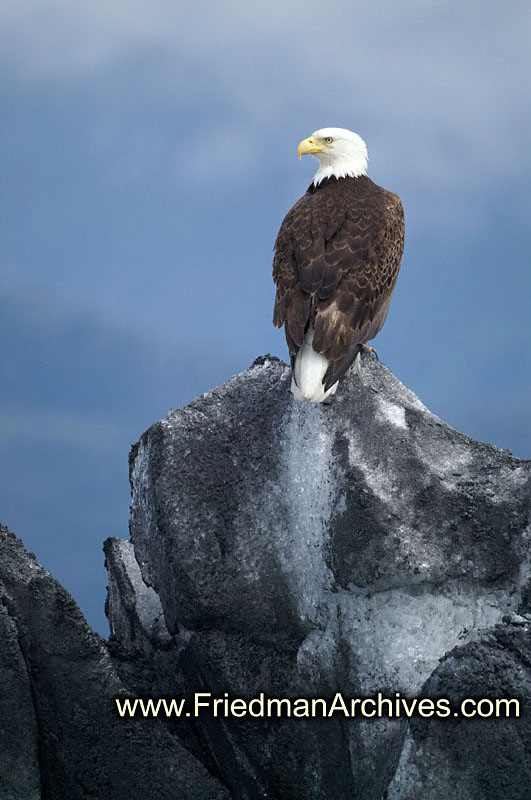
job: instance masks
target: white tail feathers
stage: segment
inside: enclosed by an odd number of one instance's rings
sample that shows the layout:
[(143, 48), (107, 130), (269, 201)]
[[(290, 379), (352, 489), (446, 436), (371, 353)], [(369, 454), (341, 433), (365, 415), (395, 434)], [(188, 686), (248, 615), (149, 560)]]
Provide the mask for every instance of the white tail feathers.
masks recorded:
[(306, 333), (304, 342), (296, 357), (293, 372), (291, 390), (296, 400), (318, 403), (322, 402), (331, 395), (335, 394), (338, 386), (337, 382), (325, 392), (323, 381), (329, 363), (323, 355), (314, 351), (312, 344), (315, 330), (310, 326)]

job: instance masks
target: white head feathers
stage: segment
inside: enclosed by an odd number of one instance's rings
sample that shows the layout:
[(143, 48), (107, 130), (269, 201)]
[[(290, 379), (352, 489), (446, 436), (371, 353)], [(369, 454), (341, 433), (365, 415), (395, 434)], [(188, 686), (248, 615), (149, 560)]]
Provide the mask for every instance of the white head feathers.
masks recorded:
[(358, 134), (344, 128), (328, 127), (317, 130), (304, 142), (311, 143), (313, 147), (308, 146), (304, 149), (298, 149), (301, 154), (307, 153), (313, 155), (319, 160), (319, 168), (313, 178), (313, 183), (316, 187), (324, 178), (333, 177), (341, 178), (347, 176), (356, 177), (366, 174), (368, 161), (367, 148), (365, 142)]

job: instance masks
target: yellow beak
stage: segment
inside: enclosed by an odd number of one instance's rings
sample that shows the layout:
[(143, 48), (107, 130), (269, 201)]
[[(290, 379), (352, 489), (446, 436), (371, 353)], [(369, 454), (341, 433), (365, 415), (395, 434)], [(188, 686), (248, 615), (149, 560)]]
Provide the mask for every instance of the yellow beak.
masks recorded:
[(311, 136), (301, 141), (298, 146), (297, 153), (300, 160), (302, 155), (319, 153), (323, 151), (326, 147), (324, 144), (316, 142)]

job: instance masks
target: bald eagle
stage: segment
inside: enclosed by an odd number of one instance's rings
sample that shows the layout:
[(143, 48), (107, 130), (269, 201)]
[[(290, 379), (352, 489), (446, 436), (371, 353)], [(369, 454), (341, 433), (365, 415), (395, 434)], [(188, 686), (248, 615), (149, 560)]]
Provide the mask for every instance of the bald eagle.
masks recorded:
[(367, 147), (359, 134), (340, 128), (322, 128), (299, 143), (298, 155), (312, 154), (319, 160), (319, 167), (308, 190), (286, 215), (276, 239), (272, 278), (277, 286), (273, 322), (276, 327), (284, 326), (292, 367), (292, 392), (297, 399), (319, 403), (336, 392), (339, 380), (351, 366), (362, 345), (376, 336), (385, 321), (399, 270), (404, 241), (404, 217), (400, 197), (375, 184), (367, 175)]

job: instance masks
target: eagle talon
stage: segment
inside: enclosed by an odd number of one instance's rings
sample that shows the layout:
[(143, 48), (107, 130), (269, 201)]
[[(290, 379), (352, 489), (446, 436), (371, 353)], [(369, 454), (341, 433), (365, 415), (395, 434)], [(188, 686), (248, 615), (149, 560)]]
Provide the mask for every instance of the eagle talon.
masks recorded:
[(377, 352), (376, 349), (370, 346), (364, 344), (360, 346), (365, 350), (370, 352), (369, 353), (378, 361), (379, 361), (379, 357)]

